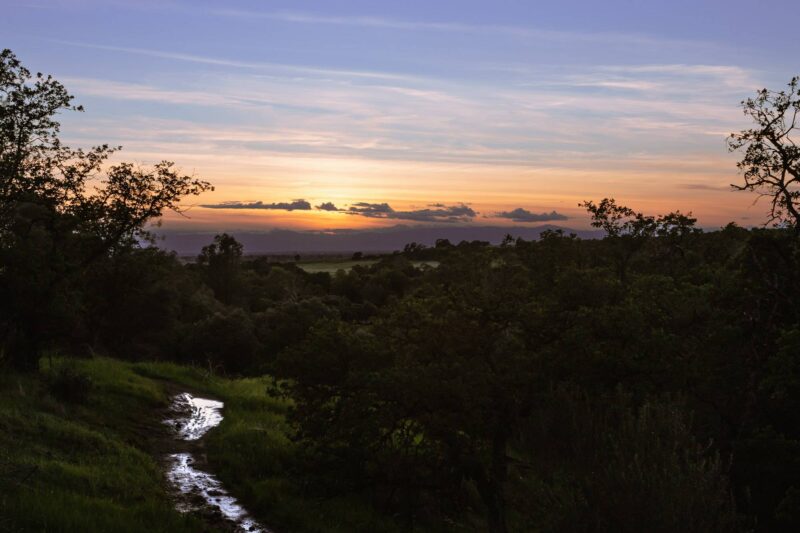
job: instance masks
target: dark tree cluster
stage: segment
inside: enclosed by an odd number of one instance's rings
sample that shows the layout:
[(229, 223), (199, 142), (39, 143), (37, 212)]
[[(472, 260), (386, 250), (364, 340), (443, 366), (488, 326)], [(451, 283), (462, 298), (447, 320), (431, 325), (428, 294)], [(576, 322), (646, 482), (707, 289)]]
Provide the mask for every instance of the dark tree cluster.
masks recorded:
[[(604, 240), (584, 241), (552, 230), (536, 242), (512, 241), (501, 247), (452, 248), (439, 255), (440, 267), (424, 273), (403, 296), (392, 300), (366, 323), (327, 319), (315, 324), (304, 340), (279, 353), (278, 372), (288, 380), (299, 440), (307, 450), (309, 485), (325, 493), (364, 492), (406, 524), (449, 523), (454, 529), (585, 531), (668, 531), (793, 530), (800, 471), (787, 467), (800, 459), (800, 448), (792, 407), (800, 399), (795, 365), (800, 364), (799, 317), (793, 304), (800, 295), (800, 246), (789, 230), (745, 230), (734, 225), (712, 233), (699, 232), (687, 215), (647, 217), (605, 200), (591, 213), (597, 223), (615, 225)], [(623, 211), (633, 225), (648, 225), (648, 231), (624, 230), (612, 213)]]

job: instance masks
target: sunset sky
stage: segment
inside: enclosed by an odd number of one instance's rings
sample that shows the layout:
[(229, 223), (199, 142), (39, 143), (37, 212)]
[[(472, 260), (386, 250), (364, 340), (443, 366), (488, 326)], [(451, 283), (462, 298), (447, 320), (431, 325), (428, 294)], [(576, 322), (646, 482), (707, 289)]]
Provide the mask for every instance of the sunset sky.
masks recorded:
[(727, 154), (725, 136), (749, 125), (737, 104), (760, 87), (781, 88), (800, 70), (796, 24), (800, 10), (795, 2), (691, 1), (416, 1), (92, 1), (0, 0), (0, 47), (10, 47), (28, 68), (52, 74), (67, 86), (87, 112), (63, 116), (64, 140), (77, 147), (106, 142), (125, 147), (118, 158), (149, 165), (165, 158), (215, 185), (216, 190), (191, 201), (190, 218), (166, 217), (164, 227), (176, 230), (311, 229), (420, 224), (532, 225), (548, 222), (580, 229), (589, 225), (577, 202), (609, 196), (644, 212), (692, 211), (707, 228), (734, 221), (747, 226), (762, 223), (766, 207), (749, 194), (731, 192), (728, 184), (737, 182), (736, 155)]

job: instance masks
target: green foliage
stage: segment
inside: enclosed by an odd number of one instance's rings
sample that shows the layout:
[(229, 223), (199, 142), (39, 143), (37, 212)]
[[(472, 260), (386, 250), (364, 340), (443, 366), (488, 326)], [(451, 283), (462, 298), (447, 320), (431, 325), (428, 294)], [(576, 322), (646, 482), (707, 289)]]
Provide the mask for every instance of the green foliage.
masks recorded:
[(163, 357), (165, 353), (176, 353), (181, 340), (179, 334), (183, 323), (197, 320), (214, 312), (219, 304), (209, 295), (207, 302), (196, 302), (203, 297), (197, 294), (199, 283), (193, 274), (181, 265), (175, 256), (151, 247), (141, 249), (134, 249), (96, 264), (90, 273), (93, 280), (92, 290), (87, 290), (84, 299), (84, 310), (87, 322), (91, 323), (93, 349), (128, 359), (140, 360)]
[(181, 348), (187, 359), (198, 362), (212, 370), (219, 370), (231, 372), (240, 372), (253, 366), (259, 344), (254, 332), (254, 327), (248, 314), (237, 308), (216, 313), (192, 324), (187, 330)]
[[(791, 490), (800, 480), (792, 468), (777, 477), (768, 450), (774, 448), (779, 462), (794, 461), (794, 354), (799, 353), (795, 342), (798, 257), (793, 238), (784, 232), (743, 231), (731, 225), (718, 233), (698, 233), (691, 218), (675, 213), (660, 217), (634, 216), (634, 220), (652, 220), (652, 230), (631, 234), (626, 230), (604, 241), (584, 241), (552, 231), (537, 242), (511, 241), (499, 248), (452, 247), (436, 269), (413, 276), (388, 299), (376, 299), (376, 316), (354, 321), (343, 314), (317, 325), (280, 355), (277, 370), (290, 380), (288, 392), (295, 404), (289, 416), (297, 424), (308, 483), (323, 495), (357, 494), (367, 485), (375, 495), (375, 505), (397, 516), (401, 524), (446, 524), (453, 528), (488, 528), (492, 530), (638, 530), (658, 524), (665, 530), (729, 530), (755, 523), (767, 529), (790, 519)], [(365, 289), (382, 277), (379, 269), (363, 270), (338, 274), (330, 288), (349, 300), (365, 300)], [(778, 429), (785, 440), (755, 438), (766, 424)], [(577, 392), (577, 400), (557, 392), (565, 386)], [(579, 419), (572, 431), (561, 415)], [(553, 453), (557, 450), (582, 449), (581, 453)]]
[[(545, 530), (574, 531), (590, 528), (600, 531), (728, 531), (736, 529), (736, 518), (726, 475), (726, 466), (715, 452), (697, 442), (686, 414), (685, 403), (668, 397), (651, 398), (638, 405), (632, 396), (618, 391), (597, 398), (576, 388), (563, 386), (549, 391), (544, 402), (538, 405), (533, 424), (525, 427), (520, 445), (532, 462), (518, 475), (519, 491), (535, 490), (542, 499), (531, 499), (519, 520), (530, 525), (547, 524)], [(562, 507), (552, 504), (570, 494), (567, 500), (570, 514), (564, 516)]]
[(240, 296), (241, 286), (240, 278), (241, 259), (243, 251), (242, 245), (232, 237), (224, 233), (215, 237), (213, 242), (203, 248), (198, 258), (198, 265), (204, 269), (207, 282), (214, 292), (217, 299), (226, 304), (231, 304)]

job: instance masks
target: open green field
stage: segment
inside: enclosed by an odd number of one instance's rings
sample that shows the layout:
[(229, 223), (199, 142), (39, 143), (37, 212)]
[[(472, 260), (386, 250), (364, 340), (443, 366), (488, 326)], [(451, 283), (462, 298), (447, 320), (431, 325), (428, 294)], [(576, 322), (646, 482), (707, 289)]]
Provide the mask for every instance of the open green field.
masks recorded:
[[(356, 266), (368, 267), (377, 263), (378, 259), (358, 260), (340, 260), (323, 261), (299, 262), (297, 266), (310, 273), (314, 273), (325, 272), (333, 274), (340, 270), (347, 272)], [(439, 261), (411, 261), (412, 265), (418, 268), (424, 265), (434, 268), (438, 267)]]
[(6, 374), (0, 377), (0, 531), (93, 532), (200, 532), (217, 530), (198, 517), (179, 513), (174, 509), (160, 462), (169, 435), (161, 422), (171, 394), (181, 389), (211, 396), (225, 402), (223, 423), (210, 431), (204, 441), (210, 469), (260, 522), (279, 531), (316, 532), (393, 531), (395, 526), (376, 516), (362, 500), (317, 500), (304, 496), (291, 476), (296, 449), (289, 438), (285, 418), (286, 402), (269, 394), (270, 378), (230, 379), (212, 376), (196, 368), (166, 363), (127, 363), (103, 357), (69, 362), (54, 360), (54, 369), (66, 364), (92, 381), (88, 398), (83, 402), (70, 402), (55, 397), (49, 386), (53, 373), (44, 359), (39, 374)]
[(377, 263), (379, 260), (331, 260), (329, 261), (298, 262), (297, 266), (309, 273), (315, 273), (326, 272), (334, 275), (338, 270), (348, 271), (357, 266), (362, 266), (367, 267)]

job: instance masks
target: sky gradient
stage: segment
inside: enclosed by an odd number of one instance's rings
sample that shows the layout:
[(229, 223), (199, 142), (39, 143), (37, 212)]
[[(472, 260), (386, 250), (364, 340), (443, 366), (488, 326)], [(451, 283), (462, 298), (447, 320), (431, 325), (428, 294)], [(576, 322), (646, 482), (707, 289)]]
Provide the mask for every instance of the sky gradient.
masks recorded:
[(1, 0), (0, 47), (10, 47), (30, 70), (52, 73), (70, 89), (87, 112), (63, 116), (64, 139), (75, 147), (108, 142), (125, 147), (117, 158), (148, 165), (166, 158), (217, 187), (192, 202), (189, 218), (166, 216), (163, 227), (175, 230), (231, 231), (277, 228), (313, 229), (425, 224), (528, 225), (547, 222), (584, 229), (589, 223), (578, 202), (609, 196), (644, 212), (692, 211), (707, 228), (735, 221), (746, 226), (763, 222), (765, 209), (751, 194), (730, 192), (729, 184), (737, 182), (736, 155), (726, 153), (726, 135), (749, 126), (737, 104), (760, 87), (781, 88), (798, 72), (794, 1), (757, 3), (731, 1), (605, 2), (441, 1), (198, 2)]

